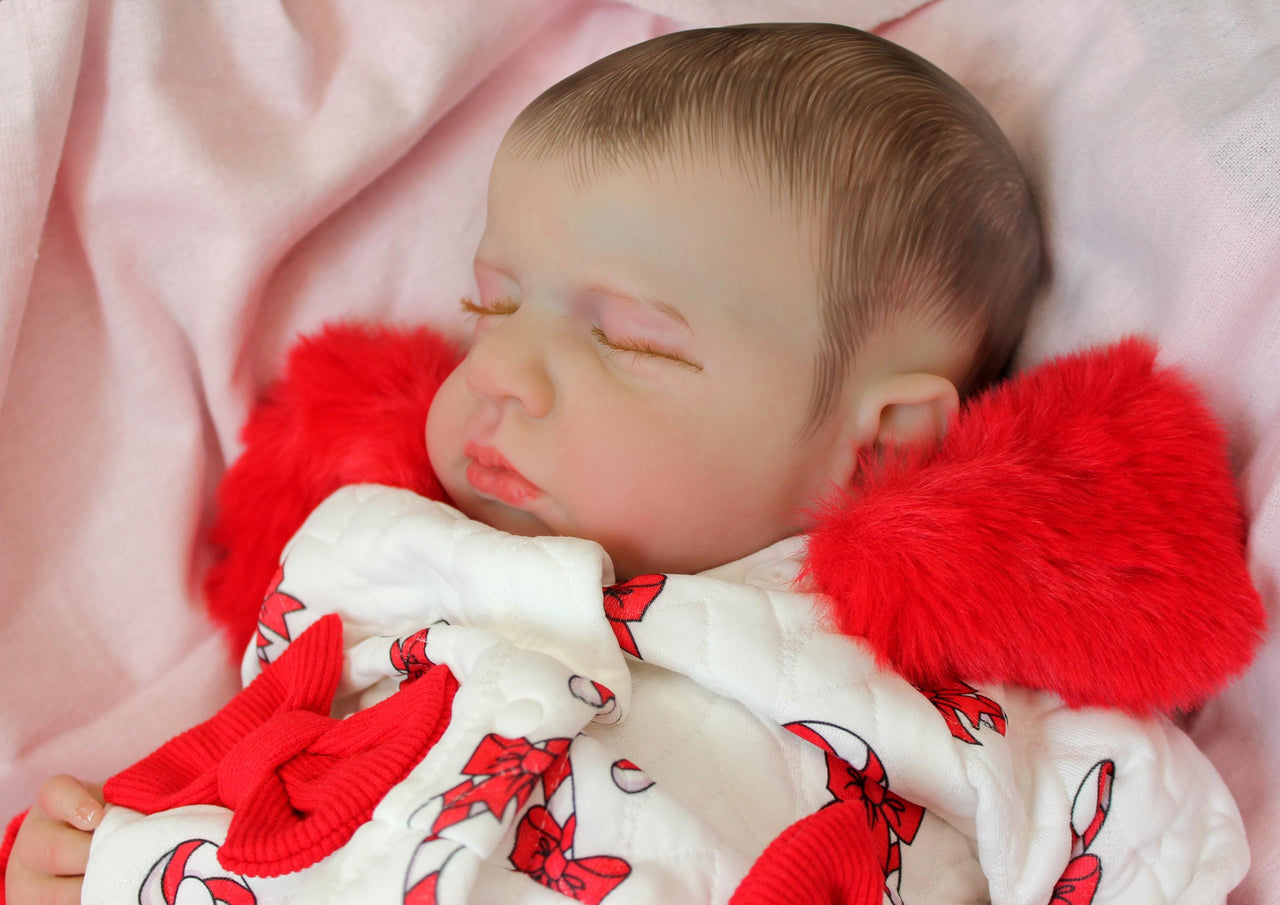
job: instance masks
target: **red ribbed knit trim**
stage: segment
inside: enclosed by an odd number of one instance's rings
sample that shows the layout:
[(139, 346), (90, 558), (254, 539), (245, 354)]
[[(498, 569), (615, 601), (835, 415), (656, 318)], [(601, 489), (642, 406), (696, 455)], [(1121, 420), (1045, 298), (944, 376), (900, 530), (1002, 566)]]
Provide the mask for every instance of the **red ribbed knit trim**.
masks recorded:
[(108, 780), (104, 787), (105, 801), (149, 814), (191, 804), (222, 804), (218, 790), (218, 771), (232, 748), (250, 733), (276, 715), (294, 711), (328, 712), (342, 672), (342, 624), (335, 614), (320, 619), (282, 653), (279, 658), (210, 720), (182, 733), (144, 759)]
[(348, 840), (390, 788), (402, 780), (440, 738), (448, 724), (457, 683), (446, 667), (435, 666), (382, 702), (340, 721), (328, 716), (341, 673), (343, 657), (341, 620), (333, 614), (323, 617), (295, 641), (254, 682), (209, 721), (174, 738), (144, 760), (109, 780), (104, 790), (107, 801), (147, 813), (198, 803), (221, 805), (235, 811), (217, 858), (224, 868), (249, 876), (269, 877), (300, 870), (324, 858)]
[(457, 684), (446, 667), (437, 666), (381, 703), (337, 722), (320, 716), (330, 726), (306, 743), (317, 724), (302, 727), (295, 754), (273, 770), (272, 741), (261, 753), (269, 755), (257, 764), (255, 755), (224, 765), (219, 786), (235, 797), (235, 816), (217, 858), (224, 868), (249, 876), (275, 876), (309, 867), (343, 845), (360, 825), (369, 821), (378, 802), (420, 762), (446, 729)]
[(832, 804), (792, 825), (776, 838), (759, 857), (730, 900), (730, 905), (881, 905), (885, 880), (875, 855), (874, 844), (868, 828), (865, 806), (859, 801)]

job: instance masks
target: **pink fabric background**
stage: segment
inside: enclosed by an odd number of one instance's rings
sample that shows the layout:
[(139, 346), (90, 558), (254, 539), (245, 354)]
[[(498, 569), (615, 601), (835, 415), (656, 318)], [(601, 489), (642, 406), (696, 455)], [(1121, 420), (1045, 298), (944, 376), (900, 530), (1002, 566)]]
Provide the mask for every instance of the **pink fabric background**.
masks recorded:
[[(485, 174), (499, 138), (513, 115), (544, 86), (609, 51), (676, 27), (756, 20), (821, 19), (883, 30), (947, 68), (988, 104), (1024, 154), (1045, 195), (1056, 275), (1021, 351), (1023, 363), (1134, 330), (1150, 334), (1203, 385), (1228, 428), (1250, 524), (1251, 566), (1275, 619), (1280, 587), (1280, 8), (1266, 0), (1171, 5), (1160, 0), (933, 0), (640, 0), (630, 5), (584, 0), (496, 0), (472, 3), (244, 0), (182, 5), (161, 0), (0, 0), (0, 679), (0, 815), (24, 808), (40, 779), (58, 770), (101, 779), (215, 709), (236, 687), (230, 661), (200, 609), (197, 586), (207, 553), (198, 542), (218, 476), (237, 451), (236, 429), (296, 333), (343, 315), (460, 327), (455, 301), (471, 289), (470, 256), (482, 225)], [(1235, 791), (1253, 840), (1254, 867), (1234, 905), (1280, 902), (1280, 731), (1270, 717), (1280, 693), (1280, 655), (1274, 635), (1253, 670), (1189, 724)]]

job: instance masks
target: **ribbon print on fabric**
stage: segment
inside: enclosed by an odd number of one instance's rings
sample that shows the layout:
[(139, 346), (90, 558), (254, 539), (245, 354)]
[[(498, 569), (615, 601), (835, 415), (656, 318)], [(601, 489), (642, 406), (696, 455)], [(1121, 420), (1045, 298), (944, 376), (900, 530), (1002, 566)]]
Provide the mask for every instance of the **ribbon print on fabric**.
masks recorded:
[(984, 727), (989, 727), (1002, 737), (1006, 734), (1007, 718), (1003, 708), (992, 699), (981, 694), (975, 689), (963, 682), (955, 681), (944, 686), (932, 689), (922, 688), (918, 689), (933, 705), (944, 718), (953, 737), (972, 745), (982, 745), (974, 734)]
[(392, 643), (389, 652), (389, 658), (394, 669), (405, 677), (400, 683), (400, 689), (422, 676), (436, 664), (426, 656), (426, 646), (429, 630), (424, 628), (404, 638), (398, 639)]
[(1103, 873), (1103, 866), (1099, 857), (1089, 851), (1103, 825), (1110, 810), (1112, 786), (1115, 773), (1115, 763), (1110, 760), (1102, 760), (1093, 765), (1079, 787), (1073, 803), (1071, 822), (1073, 856), (1056, 886), (1050, 901), (1052, 905), (1089, 905), (1094, 901)]
[(538, 784), (542, 784), (544, 799), (549, 800), (569, 773), (568, 751), (571, 739), (555, 738), (534, 744), (525, 738), (511, 739), (491, 733), (483, 738), (461, 772), (471, 778), (445, 792), (442, 810), (431, 827), (433, 833), (486, 811), (500, 821), (509, 803), (515, 800), (517, 809), (522, 809)]
[(643, 659), (638, 649), (629, 624), (640, 621), (648, 608), (659, 595), (666, 583), (666, 576), (661, 574), (640, 575), (627, 581), (615, 584), (603, 589), (604, 612), (622, 650), (638, 658)]
[(515, 868), (547, 888), (580, 902), (596, 905), (629, 876), (631, 868), (626, 860), (611, 856), (591, 856), (577, 859), (572, 856), (577, 817), (572, 813), (561, 826), (547, 808), (539, 805), (530, 809), (518, 827), (515, 846), (509, 859)]
[(283, 566), (279, 566), (269, 585), (269, 589), (260, 608), (255, 645), (257, 658), (263, 666), (267, 665), (279, 654), (279, 650), (290, 643), (293, 639), (286, 618), (287, 614), (305, 609), (305, 605), (298, 599), (280, 590), (284, 577)]
[[(568, 738), (555, 738), (535, 743), (526, 738), (508, 738), (490, 733), (481, 740), (461, 772), (471, 777), (443, 794), (442, 809), (431, 826), (431, 834), (417, 848), (405, 882), (405, 905), (435, 905), (454, 899), (440, 893), (447, 883), (466, 885), (466, 880), (445, 871), (448, 863), (460, 846), (439, 833), (465, 820), (489, 818), (501, 821), (514, 801), (517, 815), (540, 789), (543, 803), (532, 805), (518, 821), (509, 860), (513, 868), (546, 888), (581, 902), (597, 904), (629, 876), (632, 868), (625, 859), (609, 855), (574, 856), (577, 821)], [(565, 815), (562, 822), (551, 812), (550, 807)]]
[(818, 721), (797, 721), (785, 725), (786, 729), (821, 749), (826, 755), (827, 788), (838, 802), (861, 802), (865, 810), (868, 827), (876, 845), (876, 856), (885, 874), (885, 891), (893, 903), (900, 903), (901, 870), (901, 845), (910, 845), (914, 840), (925, 815), (925, 809), (899, 796), (890, 789), (886, 770), (873, 749), (857, 734), (834, 724)]

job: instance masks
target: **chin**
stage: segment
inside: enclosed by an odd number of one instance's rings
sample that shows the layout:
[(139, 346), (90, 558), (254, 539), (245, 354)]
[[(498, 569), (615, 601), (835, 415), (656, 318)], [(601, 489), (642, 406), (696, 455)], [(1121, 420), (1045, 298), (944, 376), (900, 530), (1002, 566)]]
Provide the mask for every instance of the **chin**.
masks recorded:
[(605, 545), (613, 564), (617, 581), (626, 581), (641, 575), (656, 574), (694, 574), (723, 564), (739, 557), (712, 560), (711, 558), (685, 555), (668, 557), (656, 554), (613, 552)]
[(525, 537), (554, 536), (560, 533), (532, 514), (506, 505), (500, 502), (469, 493), (455, 506), (470, 518), (510, 534)]

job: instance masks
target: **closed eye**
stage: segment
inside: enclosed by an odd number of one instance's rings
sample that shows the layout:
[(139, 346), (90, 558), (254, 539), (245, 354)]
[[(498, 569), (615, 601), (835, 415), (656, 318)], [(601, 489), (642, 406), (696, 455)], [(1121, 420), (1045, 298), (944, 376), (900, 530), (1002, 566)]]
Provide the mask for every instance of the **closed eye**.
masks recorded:
[(612, 353), (630, 353), (636, 356), (654, 357), (667, 360), (697, 372), (703, 370), (702, 366), (674, 354), (656, 348), (641, 340), (615, 340), (610, 338), (599, 325), (593, 325), (590, 332), (599, 344)]
[(468, 297), (462, 297), (459, 303), (460, 307), (465, 314), (476, 317), (508, 315), (514, 313), (519, 307), (510, 297), (505, 296), (494, 299), (486, 304), (478, 304)]

